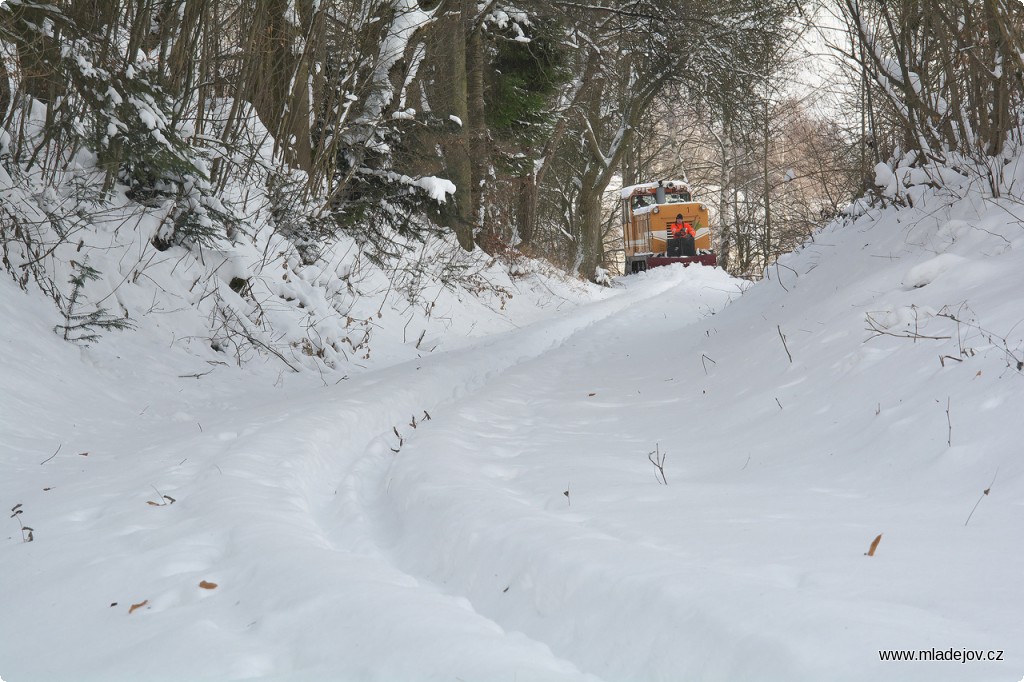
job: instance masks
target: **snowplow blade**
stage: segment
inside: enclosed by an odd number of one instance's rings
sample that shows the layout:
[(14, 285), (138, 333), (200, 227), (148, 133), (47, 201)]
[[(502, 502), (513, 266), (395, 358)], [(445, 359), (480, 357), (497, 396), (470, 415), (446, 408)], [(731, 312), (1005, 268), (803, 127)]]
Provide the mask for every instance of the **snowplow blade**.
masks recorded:
[(650, 256), (647, 259), (647, 268), (659, 267), (676, 263), (682, 263), (685, 267), (694, 263), (698, 263), (706, 266), (713, 267), (717, 265), (717, 255), (713, 253), (703, 255), (676, 257)]

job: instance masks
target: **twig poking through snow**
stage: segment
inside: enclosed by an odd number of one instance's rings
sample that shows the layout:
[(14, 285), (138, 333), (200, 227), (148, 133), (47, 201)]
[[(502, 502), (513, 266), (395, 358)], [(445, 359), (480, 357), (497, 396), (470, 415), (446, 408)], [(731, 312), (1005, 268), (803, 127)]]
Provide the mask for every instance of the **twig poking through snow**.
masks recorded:
[(704, 368), (705, 373), (707, 376), (707, 370), (706, 361), (711, 361), (713, 365), (714, 364), (718, 364), (716, 362), (705, 354), (702, 354), (702, 364)]
[(167, 495), (162, 494), (155, 486), (151, 485), (151, 486), (158, 495), (159, 502), (147, 501), (147, 505), (154, 506), (167, 506), (175, 503), (176, 499), (171, 497)]
[(662, 484), (667, 486), (667, 481), (664, 470), (664, 466), (666, 455), (668, 453), (661, 453), (659, 444), (656, 443), (656, 450), (649, 453), (648, 456), (649, 461), (656, 467), (656, 479)]
[(41, 462), (40, 461), (40, 465), (42, 465), (51, 460), (57, 455), (62, 447), (62, 444), (60, 444), (57, 449), (52, 455)]
[(789, 359), (790, 364), (792, 364), (793, 360), (792, 356), (789, 350), (786, 342), (786, 338), (781, 330), (781, 326), (777, 324), (777, 329), (783, 344), (786, 352)]
[(22, 509), (22, 503), (19, 503), (11, 508), (11, 517), (17, 520), (20, 526), (23, 537), (23, 543), (32, 542), (34, 539), (34, 529), (25, 525), (21, 519)]
[(984, 497), (989, 495), (992, 487), (998, 475), (998, 466), (990, 484), (983, 492), (979, 499), (974, 506), (971, 511), (965, 523), (965, 527), (967, 526), (976, 509), (977, 509), (981, 501)]
[(951, 398), (947, 396), (947, 405), (946, 412), (948, 429), (947, 440), (947, 445), (951, 448), (951, 436), (952, 428), (951, 421), (950, 408)]

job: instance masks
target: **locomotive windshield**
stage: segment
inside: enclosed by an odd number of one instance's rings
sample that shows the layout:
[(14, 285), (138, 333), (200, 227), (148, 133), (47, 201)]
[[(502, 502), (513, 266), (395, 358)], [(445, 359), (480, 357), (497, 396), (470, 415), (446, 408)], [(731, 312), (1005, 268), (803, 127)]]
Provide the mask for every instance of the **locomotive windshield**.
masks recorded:
[[(656, 197), (652, 194), (639, 194), (632, 197), (632, 207), (634, 210), (648, 206), (653, 206), (656, 202)], [(667, 192), (665, 196), (666, 203), (686, 203), (692, 201), (691, 193), (682, 190), (677, 192)]]

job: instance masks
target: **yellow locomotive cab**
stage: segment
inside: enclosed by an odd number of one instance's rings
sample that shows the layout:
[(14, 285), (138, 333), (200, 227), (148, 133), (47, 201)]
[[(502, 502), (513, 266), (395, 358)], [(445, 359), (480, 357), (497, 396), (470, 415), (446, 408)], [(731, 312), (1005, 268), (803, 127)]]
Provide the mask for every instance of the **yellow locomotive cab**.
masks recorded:
[[(645, 270), (649, 268), (678, 262), (685, 266), (695, 263), (712, 266), (717, 265), (717, 257), (714, 252), (709, 212), (705, 205), (693, 200), (689, 185), (683, 181), (660, 181), (629, 186), (621, 190), (622, 217), (625, 254), (625, 273), (629, 274)], [(670, 255), (669, 226), (678, 216), (695, 229), (694, 252), (690, 255)]]

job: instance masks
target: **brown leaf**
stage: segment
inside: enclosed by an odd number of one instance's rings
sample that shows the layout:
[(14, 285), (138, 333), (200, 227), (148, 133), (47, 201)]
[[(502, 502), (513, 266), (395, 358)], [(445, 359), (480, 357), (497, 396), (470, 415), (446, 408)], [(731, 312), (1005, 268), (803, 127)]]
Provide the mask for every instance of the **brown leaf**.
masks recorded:
[(147, 504), (151, 506), (164, 506), (159, 503), (152, 501), (147, 501)]
[(148, 605), (148, 599), (136, 604), (132, 604), (129, 609), (129, 615), (136, 610)]
[(868, 551), (866, 554), (868, 556), (874, 556), (876, 550), (882, 538), (882, 534), (879, 534), (872, 542)]
[(199, 587), (203, 589), (211, 590), (217, 588), (218, 584), (204, 580), (199, 583)]

